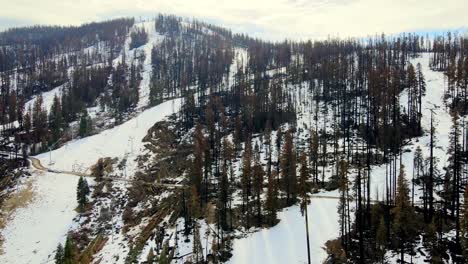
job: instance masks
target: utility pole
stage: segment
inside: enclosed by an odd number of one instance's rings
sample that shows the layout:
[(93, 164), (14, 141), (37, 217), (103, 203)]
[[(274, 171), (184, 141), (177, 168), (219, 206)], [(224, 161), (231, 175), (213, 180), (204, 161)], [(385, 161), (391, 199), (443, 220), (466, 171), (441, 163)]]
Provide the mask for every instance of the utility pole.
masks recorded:
[(303, 207), (304, 207), (305, 218), (306, 232), (307, 250), (308, 264), (311, 264), (310, 244), (309, 232), (308, 217), (308, 209), (307, 211), (308, 203), (308, 198), (307, 193), (304, 198), (305, 199)]

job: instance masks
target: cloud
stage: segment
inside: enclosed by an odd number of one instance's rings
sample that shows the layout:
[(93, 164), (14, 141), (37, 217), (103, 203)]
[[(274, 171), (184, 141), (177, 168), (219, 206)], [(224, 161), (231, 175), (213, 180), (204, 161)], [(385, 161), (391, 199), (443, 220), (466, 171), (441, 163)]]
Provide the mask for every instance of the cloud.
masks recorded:
[(255, 36), (276, 40), (287, 38), (292, 39), (324, 38), (330, 35), (343, 37), (352, 36), (358, 37), (376, 34), (383, 32), (389, 34), (420, 30), (443, 30), (468, 26), (468, 17), (465, 13), (468, 8), (468, 2), (464, 0), (395, 0), (391, 1), (385, 0), (239, 0), (235, 1), (229, 0), (43, 0), (39, 1), (31, 0), (18, 0), (12, 1), (0, 0), (4, 2), (0, 11), (0, 27), (16, 25), (33, 24), (49, 24), (74, 25), (86, 22), (124, 16), (147, 17), (157, 13), (168, 13), (210, 21), (215, 21), (219, 24), (231, 28), (236, 32), (245, 32)]

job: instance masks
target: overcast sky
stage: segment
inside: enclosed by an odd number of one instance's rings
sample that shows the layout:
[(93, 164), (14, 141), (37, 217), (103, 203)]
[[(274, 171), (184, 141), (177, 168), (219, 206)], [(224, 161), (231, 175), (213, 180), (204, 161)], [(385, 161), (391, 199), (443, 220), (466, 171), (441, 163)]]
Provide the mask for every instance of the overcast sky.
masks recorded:
[(242, 32), (271, 40), (321, 38), (335, 36), (345, 37), (349, 36), (360, 37), (384, 32), (388, 34), (417, 31), (452, 30), (468, 27), (468, 0), (462, 0), (0, 0), (0, 30), (10, 27), (37, 24), (72, 25), (124, 16), (146, 17), (158, 13), (169, 13), (191, 18), (193, 17), (228, 27), (237, 32)]

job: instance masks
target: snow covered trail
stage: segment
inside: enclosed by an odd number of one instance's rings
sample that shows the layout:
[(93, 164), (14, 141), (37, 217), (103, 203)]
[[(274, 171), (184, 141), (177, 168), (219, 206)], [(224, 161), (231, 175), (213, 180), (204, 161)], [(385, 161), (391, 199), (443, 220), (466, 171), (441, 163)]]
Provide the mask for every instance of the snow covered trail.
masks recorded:
[(153, 125), (167, 116), (178, 111), (181, 104), (181, 99), (173, 99), (165, 102), (159, 105), (142, 112), (132, 119), (120, 125), (96, 135), (72, 141), (51, 153), (52, 163), (50, 166), (50, 152), (42, 154), (36, 157), (41, 160), (41, 163), (51, 169), (66, 171), (70, 171), (89, 172), (89, 167), (96, 163), (97, 159), (101, 157), (117, 157), (122, 158), (128, 155), (135, 155), (143, 146), (142, 139)]
[[(283, 210), (278, 216), (281, 223), (270, 229), (265, 229), (249, 235), (245, 238), (234, 240), (233, 256), (229, 263), (307, 263), (307, 257), (304, 218), (301, 214), (298, 205)], [(429, 67), (430, 53), (425, 53), (421, 57), (410, 60), (414, 66), (420, 62), (426, 81), (426, 95), (423, 100), (423, 115), (422, 124), (426, 134), (410, 141), (410, 145), (405, 147), (402, 156), (402, 163), (405, 167), (406, 176), (409, 181), (412, 177), (414, 152), (418, 146), (422, 149), (425, 158), (429, 156), (429, 150), (430, 109), (434, 111), (436, 134), (436, 147), (433, 154), (441, 160), (438, 166), (440, 172), (447, 162), (446, 152), (449, 145), (449, 133), (452, 123), (448, 110), (445, 106), (443, 100), (445, 89), (444, 73), (432, 71)], [(327, 256), (323, 248), (326, 241), (339, 237), (339, 227), (337, 209), (338, 199), (319, 199), (315, 198), (309, 206), (309, 223), (311, 242), (311, 251), (312, 263), (321, 263)], [(372, 199), (381, 200), (386, 191), (385, 181), (386, 164), (378, 166), (373, 166), (371, 173), (371, 191)], [(339, 196), (336, 191), (319, 194), (333, 198)], [(401, 98), (401, 105), (408, 105), (403, 91)], [(307, 121), (310, 114), (306, 111), (301, 121)], [(419, 200), (420, 190), (415, 190), (415, 201)]]
[[(113, 61), (113, 65), (114, 67), (123, 61), (123, 53), (125, 53), (125, 62), (128, 66), (135, 62), (144, 55), (144, 60), (142, 63), (143, 68), (141, 74), (142, 79), (140, 83), (139, 91), (139, 98), (137, 108), (139, 110), (146, 108), (149, 104), (150, 86), (150, 82), (152, 74), (152, 67), (151, 56), (152, 48), (163, 42), (164, 36), (156, 32), (155, 21), (152, 20), (148, 21), (136, 23), (128, 34), (125, 42), (123, 51)], [(131, 38), (131, 32), (144, 29), (148, 36), (148, 41), (142, 46), (130, 50)]]
[(135, 25), (138, 27), (144, 28), (148, 35), (148, 42), (144, 45), (137, 49), (143, 50), (145, 55), (145, 59), (143, 65), (142, 79), (140, 84), (139, 93), (138, 109), (140, 109), (149, 106), (150, 83), (152, 72), (151, 52), (153, 47), (161, 43), (163, 39), (163, 36), (157, 33), (155, 27), (155, 21), (148, 21), (150, 22), (145, 22)]
[(51, 173), (37, 172), (33, 172), (34, 197), (32, 202), (25, 208), (18, 209), (14, 214), (12, 219), (6, 226), (2, 233), (5, 239), (3, 250), (5, 254), (0, 256), (0, 263), (11, 264), (26, 264), (49, 263), (53, 262), (53, 252), (59, 243), (64, 241), (67, 232), (71, 226), (76, 213), (76, 189), (78, 178), (74, 176)]
[[(45, 172), (34, 170), (32, 178), (35, 197), (27, 207), (18, 209), (7, 224), (4, 230), (0, 231), (5, 239), (4, 248), (5, 255), (0, 255), (0, 263), (13, 264), (22, 264), (53, 263), (53, 253), (59, 242), (63, 242), (68, 231), (73, 225), (73, 219), (76, 215), (76, 189), (78, 177), (71, 175)], [(52, 151), (52, 157), (53, 165), (49, 165), (49, 153), (42, 154), (36, 157), (45, 165), (53, 169), (68, 170), (76, 169), (78, 164), (84, 169), (96, 163), (97, 159), (101, 157), (117, 157), (122, 158), (128, 156), (135, 157), (143, 147), (142, 140), (149, 128), (169, 115), (179, 110), (181, 103), (181, 99), (175, 99), (166, 102), (142, 112), (134, 118), (120, 125), (96, 135), (73, 141), (59, 149)], [(127, 162), (127, 171), (135, 171), (137, 163), (130, 157)]]
[[(307, 263), (306, 233), (305, 230), (305, 218), (301, 214), (300, 207), (296, 205), (285, 209), (277, 215), (280, 220), (279, 224), (269, 229), (264, 229), (249, 235), (245, 238), (234, 240), (233, 247), (233, 256), (229, 262), (233, 264), (250, 263), (268, 263), (272, 264), (295, 263)], [(312, 263), (321, 263), (328, 256), (323, 248), (326, 241), (338, 237), (339, 233), (338, 216), (337, 212), (338, 200), (332, 199), (316, 199), (312, 198), (308, 208), (309, 227), (311, 254), (311, 259)]]
[[(61, 85), (49, 91), (42, 93), (43, 101), (43, 107), (49, 112), (51, 107), (53, 103), (53, 100), (56, 95), (60, 98), (61, 95), (64, 87), (64, 85)], [(32, 110), (37, 99), (38, 95), (36, 95), (30, 100), (25, 103), (25, 111), (27, 111), (30, 106)]]
[[(430, 132), (431, 108), (434, 112), (436, 133), (435, 136), (436, 140), (434, 152), (434, 156), (440, 159), (438, 166), (439, 171), (443, 172), (442, 168), (447, 165), (447, 152), (449, 145), (449, 134), (452, 124), (452, 119), (448, 112), (448, 108), (444, 105), (443, 98), (446, 84), (443, 72), (432, 71), (429, 66), (430, 53), (423, 53), (422, 56), (411, 60), (411, 62), (415, 67), (418, 62), (421, 64), (426, 83), (426, 94), (423, 100), (422, 124), (425, 134), (421, 137), (412, 139), (409, 146), (404, 147), (404, 151), (402, 154), (402, 161), (408, 181), (412, 179), (414, 154), (418, 145), (422, 150), (423, 155), (426, 159), (429, 155), (430, 149), (429, 147), (430, 139), (429, 130)], [(371, 191), (372, 199), (382, 199), (386, 193), (385, 180), (386, 164), (372, 167), (371, 176)], [(419, 188), (415, 188), (415, 201), (421, 196), (422, 192)], [(406, 96), (400, 97), (400, 104), (404, 106), (407, 105)]]

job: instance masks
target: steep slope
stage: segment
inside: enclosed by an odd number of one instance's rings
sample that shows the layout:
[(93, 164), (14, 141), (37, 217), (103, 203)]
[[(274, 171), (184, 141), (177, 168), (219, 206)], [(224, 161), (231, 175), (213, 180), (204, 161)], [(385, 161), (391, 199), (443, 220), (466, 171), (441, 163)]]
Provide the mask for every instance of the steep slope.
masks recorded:
[[(59, 242), (63, 243), (67, 233), (74, 224), (73, 220), (76, 215), (76, 189), (78, 177), (72, 175), (38, 171), (33, 171), (32, 177), (35, 196), (27, 207), (18, 209), (9, 221), (5, 229), (1, 231), (5, 239), (5, 254), (0, 256), (0, 263), (53, 263), (53, 253)], [(139, 154), (143, 144), (142, 139), (153, 124), (178, 111), (181, 100), (175, 99), (149, 109), (143, 112), (132, 119), (114, 128), (93, 136), (73, 141), (54, 151), (37, 156), (43, 164), (49, 164), (49, 155), (52, 155), (53, 165), (47, 165), (51, 168), (71, 171), (75, 170), (85, 172), (101, 157), (128, 158), (127, 166), (128, 178), (130, 180), (136, 168), (136, 163), (133, 159)]]

